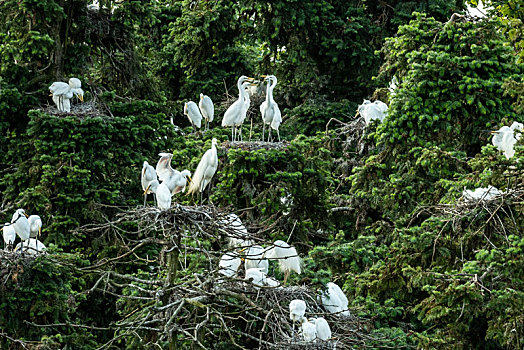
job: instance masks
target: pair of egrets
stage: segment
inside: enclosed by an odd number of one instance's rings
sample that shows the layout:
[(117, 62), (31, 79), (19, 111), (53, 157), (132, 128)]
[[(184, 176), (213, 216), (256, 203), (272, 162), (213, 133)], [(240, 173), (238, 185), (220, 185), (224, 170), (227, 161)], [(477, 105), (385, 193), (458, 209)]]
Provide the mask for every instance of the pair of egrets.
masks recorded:
[(205, 121), (205, 130), (209, 130), (209, 124), (213, 121), (214, 117), (214, 106), (212, 101), (210, 97), (201, 93), (200, 94), (200, 100), (198, 106), (194, 101), (189, 101), (184, 104), (184, 115), (188, 116), (188, 118), (194, 129), (201, 128), (201, 122), (204, 117)]
[(44, 244), (38, 240), (39, 236), (41, 235), (42, 221), (38, 215), (33, 215), (29, 216), (26, 214), (24, 209), (17, 209), (13, 215), (10, 223), (6, 223), (3, 228), (3, 236), (5, 247), (12, 247), (16, 239), (16, 235), (18, 235), (22, 242), (18, 244), (15, 250), (21, 249), (21, 251), (28, 251), (32, 253), (40, 252), (46, 248)]
[(295, 322), (299, 322), (301, 325), (301, 334), (305, 342), (309, 342), (313, 341), (317, 338), (321, 340), (329, 340), (332, 336), (330, 327), (327, 321), (323, 317), (313, 318), (305, 318), (306, 306), (306, 302), (300, 299), (295, 299), (290, 302), (289, 306), (290, 314), (290, 318), (293, 322), (293, 330), (294, 332)]
[[(255, 79), (246, 76), (242, 76), (237, 80), (237, 85), (239, 92), (239, 97), (225, 112), (222, 122), (222, 127), (232, 127), (232, 141), (242, 140), (241, 128), (246, 118), (251, 103), (248, 90), (252, 86), (256, 86)], [(273, 91), (277, 83), (277, 78), (272, 74), (267, 76), (262, 76), (267, 83), (266, 94), (266, 99), (260, 106), (263, 123), (263, 130), (262, 139), (264, 142), (265, 128), (269, 124), (269, 131), (268, 142), (271, 137), (271, 129), (277, 130), (278, 138), (280, 142), (279, 127), (282, 121), (282, 117), (278, 105), (273, 98)]]
[(492, 144), (499, 150), (503, 152), (507, 159), (509, 159), (515, 155), (514, 145), (521, 139), (521, 133), (519, 132), (524, 132), (524, 128), (523, 124), (518, 122), (514, 122), (511, 126), (502, 126), (499, 130), (491, 132), (494, 134), (492, 140)]
[(62, 112), (70, 112), (70, 101), (75, 95), (82, 103), (84, 93), (81, 87), (81, 81), (76, 78), (70, 78), (68, 84), (64, 82), (54, 82), (49, 88), (53, 101), (56, 105), (58, 110)]
[[(157, 164), (155, 169), (146, 161), (144, 161), (141, 177), (142, 188), (146, 197), (148, 193), (154, 193), (158, 207), (163, 210), (167, 210), (171, 207), (172, 195), (180, 192), (184, 192), (188, 178), (190, 183), (188, 190), (188, 194), (203, 192), (210, 182), (218, 167), (217, 144), (217, 140), (213, 137), (211, 149), (205, 152), (199, 163), (192, 179), (190, 171), (186, 169), (181, 172), (171, 167), (171, 160), (173, 156), (171, 153), (159, 153), (160, 159)], [(146, 199), (144, 198), (144, 206)]]
[(383, 102), (379, 100), (372, 102), (369, 100), (364, 100), (363, 104), (359, 105), (357, 110), (359, 115), (363, 117), (367, 126), (374, 120), (379, 120), (381, 123), (387, 115), (388, 111), (388, 106)]

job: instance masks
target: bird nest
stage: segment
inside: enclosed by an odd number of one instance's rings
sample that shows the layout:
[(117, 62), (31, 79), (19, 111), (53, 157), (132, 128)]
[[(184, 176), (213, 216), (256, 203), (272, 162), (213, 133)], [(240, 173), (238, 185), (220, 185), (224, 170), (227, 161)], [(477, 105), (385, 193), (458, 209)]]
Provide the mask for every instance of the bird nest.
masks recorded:
[(52, 115), (59, 117), (75, 116), (79, 119), (85, 119), (91, 117), (97, 117), (105, 114), (96, 99), (85, 102), (72, 104), (70, 112), (63, 112), (59, 111), (55, 105), (48, 105), (40, 109), (47, 114)]
[(246, 151), (253, 151), (262, 149), (269, 150), (275, 149), (280, 150), (285, 149), (291, 144), (287, 141), (277, 142), (253, 141), (236, 141), (234, 142), (225, 142), (221, 144), (221, 147), (228, 149), (240, 149)]

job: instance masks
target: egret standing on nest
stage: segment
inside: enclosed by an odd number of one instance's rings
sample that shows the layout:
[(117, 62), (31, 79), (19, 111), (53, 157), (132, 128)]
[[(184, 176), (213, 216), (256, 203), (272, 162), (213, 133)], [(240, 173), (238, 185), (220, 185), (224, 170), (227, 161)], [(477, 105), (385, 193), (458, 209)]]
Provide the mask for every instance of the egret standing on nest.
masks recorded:
[(258, 245), (253, 245), (248, 248), (246, 253), (245, 260), (245, 269), (247, 270), (253, 268), (261, 268), (264, 273), (267, 274), (269, 269), (269, 261), (264, 258), (264, 254), (265, 250), (262, 246)]
[(185, 103), (184, 108), (184, 115), (187, 115), (189, 120), (191, 123), (193, 127), (195, 132), (196, 132), (196, 128), (201, 128), (201, 124), (202, 116), (200, 112), (196, 103), (192, 101), (190, 101)]
[(279, 267), (280, 271), (284, 274), (284, 285), (286, 282), (292, 270), (298, 274), (301, 274), (301, 260), (297, 253), (296, 249), (285, 242), (281, 240), (276, 240), (272, 248), (266, 252), (265, 257), (269, 259), (278, 259)]
[(269, 130), (268, 141), (269, 142), (271, 135), (271, 128), (277, 131), (279, 143), (280, 142), (279, 127), (282, 121), (281, 113), (277, 103), (273, 100), (273, 91), (277, 83), (277, 79), (275, 75), (270, 75), (264, 78), (267, 83), (266, 99), (260, 106), (260, 110), (262, 115), (263, 123), (263, 134), (262, 141), (264, 141), (265, 127), (266, 123), (270, 126)]
[(49, 88), (53, 101), (56, 105), (58, 110), (61, 112), (70, 112), (70, 102), (69, 100), (73, 97), (73, 93), (70, 86), (64, 82), (54, 82)]
[(5, 245), (4, 248), (5, 249), (9, 246), (12, 250), (12, 247), (16, 238), (16, 233), (14, 227), (9, 223), (5, 223), (4, 227), (3, 228), (3, 237)]
[[(34, 238), (30, 238), (27, 242), (27, 244), (23, 247), (23, 251), (25, 251), (31, 254), (36, 254), (42, 252), (46, 249), (46, 246), (40, 241)], [(17, 244), (17, 245), (14, 250), (17, 251), (22, 249), (21, 243)]]
[(202, 115), (206, 121), (205, 129), (203, 130), (209, 130), (209, 123), (213, 121), (214, 117), (214, 106), (212, 101), (210, 97), (201, 93), (200, 94), (199, 108), (200, 110)]
[(310, 319), (310, 322), (314, 323), (316, 327), (316, 334), (317, 338), (325, 341), (331, 338), (332, 335), (330, 327), (326, 320), (322, 317), (321, 317), (314, 319)]
[(38, 238), (41, 234), (42, 222), (41, 218), (37, 215), (32, 215), (28, 217), (28, 221), (30, 226), (30, 237), (33, 238)]
[(187, 179), (191, 180), (191, 175), (190, 171), (186, 169), (181, 172), (177, 170), (172, 168), (170, 164), (173, 154), (169, 153), (159, 153), (160, 158), (156, 166), (156, 173), (161, 181), (167, 185), (170, 190), (172, 195), (179, 193), (184, 191), (187, 183)]
[(211, 149), (207, 150), (204, 154), (198, 165), (191, 182), (187, 193), (190, 194), (200, 192), (202, 198), (202, 194), (206, 187), (211, 181), (218, 167), (218, 159), (216, 145), (217, 147), (217, 139), (213, 137), (212, 141), (212, 145)]
[(246, 76), (242, 76), (237, 80), (237, 85), (239, 92), (239, 97), (226, 111), (223, 118), (222, 123), (223, 127), (232, 127), (232, 142), (236, 141), (236, 136), (234, 132), (235, 131), (235, 127), (241, 119), (242, 121), (245, 119), (247, 111), (245, 104), (245, 95), (247, 94), (244, 87), (242, 86), (244, 82), (249, 81), (253, 81), (253, 79)]
[(303, 300), (297, 299), (290, 301), (289, 307), (290, 313), (290, 318), (293, 322), (293, 332), (295, 327), (295, 322), (303, 323), (302, 322), (302, 321), (304, 317), (306, 309), (306, 304)]
[(237, 140), (239, 135), (240, 137), (240, 141), (242, 141), (242, 126), (247, 116), (247, 111), (249, 110), (250, 104), (250, 98), (248, 90), (248, 87), (253, 84), (249, 82), (244, 82), (241, 87), (245, 90), (244, 99), (244, 108), (246, 112), (235, 122), (235, 127), (237, 138)]
[(228, 252), (222, 256), (219, 263), (220, 273), (228, 277), (236, 277), (237, 273), (242, 261), (238, 254), (235, 252)]
[(141, 182), (142, 188), (144, 192), (144, 207), (146, 204), (147, 194), (154, 193), (150, 190), (146, 191), (146, 190), (149, 185), (153, 180), (157, 180), (157, 174), (154, 168), (146, 161), (145, 162), (144, 160), (143, 167), (141, 174)]
[(159, 183), (157, 179), (151, 181), (144, 192), (144, 194), (151, 190), (155, 194), (157, 205), (160, 209), (165, 210), (170, 209), (171, 205), (171, 193), (168, 187), (163, 183)]
[(13, 214), (12, 218), (11, 223), (15, 231), (22, 241), (22, 247), (24, 241), (27, 241), (30, 237), (30, 227), (28, 219), (24, 209), (19, 209)]
[(350, 314), (348, 308), (348, 300), (347, 298), (341, 289), (337, 284), (328, 281), (327, 286), (327, 290), (321, 292), (321, 297), (322, 303), (324, 307), (328, 312), (332, 313), (336, 313), (343, 316), (349, 316)]

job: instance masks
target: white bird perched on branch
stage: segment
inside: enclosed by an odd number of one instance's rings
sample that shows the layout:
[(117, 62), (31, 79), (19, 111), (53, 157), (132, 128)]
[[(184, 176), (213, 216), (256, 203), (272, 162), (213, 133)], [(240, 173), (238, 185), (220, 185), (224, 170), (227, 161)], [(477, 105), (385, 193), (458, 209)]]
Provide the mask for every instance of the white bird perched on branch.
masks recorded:
[(146, 191), (146, 190), (149, 185), (153, 180), (157, 180), (157, 174), (154, 168), (146, 161), (144, 161), (143, 166), (143, 168), (141, 172), (141, 181), (142, 189), (144, 192), (144, 207), (146, 204), (147, 194), (154, 193), (150, 190)]
[(174, 154), (168, 153), (159, 153), (160, 158), (156, 166), (156, 173), (158, 177), (161, 181), (167, 185), (170, 190), (172, 195), (179, 193), (184, 191), (187, 184), (187, 179), (191, 180), (191, 172), (186, 169), (181, 172), (171, 167), (171, 160)]
[(251, 268), (247, 270), (246, 271), (245, 276), (245, 280), (252, 280), (251, 283), (256, 286), (259, 287), (263, 287), (267, 286), (272, 287), (277, 287), (280, 285), (279, 282), (272, 278), (267, 276), (264, 272), (262, 268)]
[(235, 277), (240, 266), (242, 261), (238, 254), (235, 252), (228, 252), (222, 256), (219, 263), (220, 273), (228, 277)]
[(311, 342), (315, 340), (317, 336), (316, 329), (316, 325), (313, 323), (307, 320), (307, 318), (303, 318), (303, 321), (301, 326), (302, 330), (302, 336), (306, 342)]
[(316, 328), (316, 334), (317, 338), (325, 341), (330, 339), (332, 335), (330, 327), (328, 323), (323, 317), (321, 317), (314, 319), (310, 319), (309, 321), (315, 324)]
[(327, 286), (327, 290), (323, 290), (320, 294), (323, 306), (328, 312), (332, 313), (336, 313), (343, 316), (349, 316), (350, 314), (348, 308), (348, 300), (347, 298), (341, 289), (337, 284), (328, 281)]
[(37, 215), (32, 215), (28, 217), (28, 221), (30, 226), (30, 237), (33, 238), (38, 238), (41, 234), (42, 222), (41, 218)]
[(160, 183), (156, 180), (151, 181), (144, 192), (144, 194), (150, 190), (155, 194), (157, 205), (160, 209), (165, 210), (170, 209), (171, 205), (171, 192), (165, 183)]
[(4, 249), (8, 247), (12, 247), (16, 238), (16, 233), (14, 227), (9, 223), (5, 223), (3, 229)]
[(253, 268), (261, 268), (264, 273), (267, 274), (269, 267), (269, 262), (264, 257), (265, 249), (259, 245), (253, 245), (248, 248), (245, 257), (245, 267), (246, 271)]
[(524, 131), (524, 127), (522, 123), (514, 122), (510, 127), (506, 126), (501, 127), (498, 131), (491, 131), (494, 135), (492, 139), (492, 143), (498, 150), (503, 151), (507, 159), (510, 159), (515, 153), (514, 149), (514, 145), (520, 140), (521, 134), (515, 131)]
[(11, 223), (15, 231), (22, 241), (22, 246), (24, 241), (27, 241), (30, 237), (30, 227), (28, 219), (24, 209), (17, 209), (15, 213), (13, 214), (12, 218)]
[(279, 268), (282, 273), (284, 273), (284, 285), (286, 282), (292, 270), (298, 274), (301, 274), (301, 266), (302, 262), (295, 248), (282, 240), (278, 240), (273, 243), (273, 247), (266, 252), (265, 257), (269, 259), (278, 259)]
[[(23, 246), (23, 251), (31, 254), (35, 254), (40, 253), (47, 249), (45, 245), (40, 241), (34, 238), (30, 238), (27, 242), (27, 244)], [(21, 243), (18, 243), (14, 250), (15, 251), (21, 250), (22, 246), (21, 247)]]
[(266, 99), (260, 106), (260, 110), (262, 115), (263, 125), (263, 134), (262, 141), (264, 141), (265, 127), (266, 123), (270, 126), (269, 130), (268, 141), (270, 140), (271, 136), (271, 128), (277, 131), (279, 143), (280, 142), (279, 127), (282, 121), (281, 113), (277, 103), (273, 100), (273, 91), (277, 83), (277, 78), (273, 75), (269, 75), (264, 78), (267, 83)]
[(464, 190), (462, 195), (466, 201), (488, 201), (496, 197), (504, 194), (504, 192), (499, 190), (495, 187), (490, 185), (486, 188), (477, 188), (473, 191), (469, 190)]
[(383, 101), (377, 100), (373, 103), (368, 100), (364, 100), (363, 104), (359, 105), (358, 109), (358, 113), (364, 118), (366, 125), (368, 125), (374, 120), (379, 120), (381, 123), (387, 115), (388, 111), (388, 107)]
[(198, 165), (188, 189), (188, 194), (196, 193), (198, 192), (202, 193), (210, 182), (214, 175), (218, 167), (218, 159), (216, 145), (217, 147), (217, 142), (216, 138), (212, 138), (212, 145), (211, 149), (207, 150), (204, 154), (201, 160)]
[(244, 82), (249, 81), (253, 81), (253, 78), (245, 76), (241, 76), (237, 81), (237, 85), (239, 92), (239, 97), (226, 111), (223, 118), (222, 123), (222, 127), (232, 127), (232, 142), (236, 141), (236, 136), (234, 132), (235, 131), (235, 127), (241, 119), (242, 121), (245, 119), (247, 111), (245, 103), (245, 95), (247, 94), (244, 87), (242, 86)]
[(248, 231), (240, 219), (235, 213), (231, 213), (218, 220), (222, 225), (234, 231), (232, 235), (228, 234), (226, 238), (229, 248), (244, 247), (248, 247), (254, 244), (251, 240), (246, 239), (248, 235)]
[(205, 129), (203, 130), (208, 130), (209, 128), (209, 123), (213, 122), (214, 116), (214, 106), (212, 101), (210, 97), (201, 93), (200, 94), (199, 108), (202, 115), (206, 121)]
[(184, 115), (187, 115), (189, 120), (191, 123), (196, 133), (196, 128), (201, 128), (201, 124), (202, 116), (196, 103), (192, 101), (189, 101), (184, 104)]

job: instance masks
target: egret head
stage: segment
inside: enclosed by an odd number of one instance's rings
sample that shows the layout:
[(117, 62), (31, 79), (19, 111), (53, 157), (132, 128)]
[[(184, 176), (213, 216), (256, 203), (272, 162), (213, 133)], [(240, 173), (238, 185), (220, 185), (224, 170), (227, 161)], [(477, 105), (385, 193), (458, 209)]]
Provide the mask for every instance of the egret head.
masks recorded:
[(70, 78), (69, 80), (69, 84), (71, 87), (72, 88), (81, 88), (81, 81), (77, 78)]
[(218, 143), (217, 144), (217, 140), (218, 139), (214, 138), (212, 140), (212, 146), (215, 146), (216, 147)]
[(203, 100), (204, 98), (204, 94), (202, 93), (200, 93), (200, 99)]
[(144, 195), (148, 193), (151, 188), (152, 193), (156, 193), (157, 187), (158, 189), (159, 184), (158, 180), (155, 180), (151, 181), (144, 192)]

